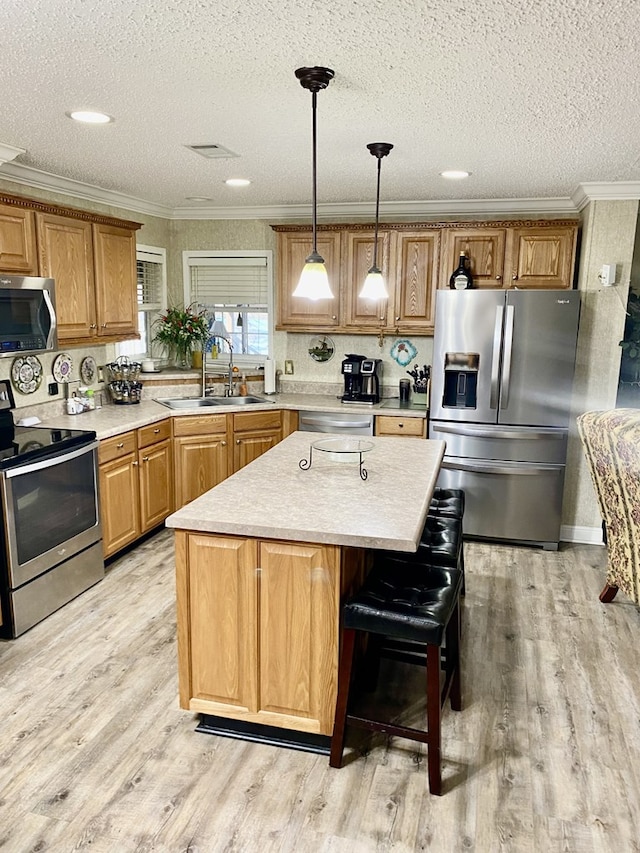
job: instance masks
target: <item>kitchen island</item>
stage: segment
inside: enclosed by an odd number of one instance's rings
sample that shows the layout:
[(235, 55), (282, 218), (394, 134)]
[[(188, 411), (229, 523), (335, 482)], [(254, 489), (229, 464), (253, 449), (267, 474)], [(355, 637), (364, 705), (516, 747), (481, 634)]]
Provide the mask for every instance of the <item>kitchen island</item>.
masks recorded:
[(362, 455), (367, 478), (360, 477), (359, 454), (336, 455), (314, 451), (307, 471), (298, 464), (309, 460), (311, 443), (329, 438), (323, 434), (296, 431), (262, 456), (168, 518), (166, 525), (176, 529), (176, 565), (180, 707), (203, 714), (199, 730), (325, 751), (332, 733), (337, 681), (340, 604), (364, 579), (371, 549), (416, 551), (444, 452), (444, 442), (385, 437), (365, 438), (371, 449)]

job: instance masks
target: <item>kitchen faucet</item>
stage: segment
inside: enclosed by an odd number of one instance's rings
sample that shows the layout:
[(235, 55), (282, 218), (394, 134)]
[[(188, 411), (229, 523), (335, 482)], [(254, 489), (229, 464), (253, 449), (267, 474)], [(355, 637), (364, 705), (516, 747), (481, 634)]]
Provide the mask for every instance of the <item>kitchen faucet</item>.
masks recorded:
[[(229, 397), (233, 396), (233, 349), (231, 341), (229, 338), (218, 334), (214, 338), (220, 339), (226, 342), (229, 349), (229, 362), (228, 379), (225, 385), (224, 397)], [(206, 353), (207, 349), (206, 344), (203, 347), (202, 370), (202, 397), (206, 397)]]

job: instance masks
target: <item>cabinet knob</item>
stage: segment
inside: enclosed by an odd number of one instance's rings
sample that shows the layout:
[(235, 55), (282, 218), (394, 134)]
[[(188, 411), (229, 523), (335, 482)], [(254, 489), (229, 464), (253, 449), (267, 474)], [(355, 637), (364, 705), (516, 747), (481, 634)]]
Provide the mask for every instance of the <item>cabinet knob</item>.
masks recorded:
[(138, 467), (139, 465), (138, 461), (133, 461), (132, 466), (134, 467)]
[(144, 456), (146, 457), (143, 457), (142, 461), (144, 462), (148, 462), (149, 461), (149, 457), (148, 456)]
[(93, 323), (91, 323), (89, 328), (91, 329), (95, 329), (97, 328), (97, 324)]
[(227, 442), (226, 441), (222, 441), (220, 445), (224, 447), (227, 446)]
[(156, 428), (153, 430), (154, 434), (158, 434), (160, 433), (160, 429), (158, 428)]
[(106, 329), (107, 325), (106, 321), (105, 323), (101, 324), (101, 328)]
[(401, 318), (399, 317), (401, 316), (396, 316), (395, 319), (396, 322), (399, 322)]
[(116, 445), (117, 447), (117, 449), (122, 449), (124, 447), (124, 443), (122, 442), (121, 442)]
[(517, 274), (513, 274), (515, 275), (512, 275), (512, 280), (514, 280), (514, 281), (518, 279), (518, 275)]
[(400, 421), (398, 425), (401, 430), (404, 426), (404, 424), (405, 423), (401, 422)]
[(498, 280), (498, 281), (502, 279), (502, 276), (500, 275), (496, 275), (496, 280)]
[(335, 321), (336, 319), (337, 321), (337, 317), (336, 315), (332, 315), (332, 318), (331, 319)]
[(237, 439), (236, 442), (237, 445), (240, 445), (242, 443), (240, 439)]

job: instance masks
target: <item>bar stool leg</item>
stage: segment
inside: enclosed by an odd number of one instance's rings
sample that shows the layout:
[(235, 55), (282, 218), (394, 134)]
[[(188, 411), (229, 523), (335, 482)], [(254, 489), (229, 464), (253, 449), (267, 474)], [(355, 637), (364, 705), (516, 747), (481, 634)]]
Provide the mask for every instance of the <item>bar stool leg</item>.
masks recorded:
[(345, 628), (343, 632), (338, 675), (338, 685), (334, 728), (331, 743), (329, 763), (331, 767), (340, 768), (342, 764), (342, 757), (344, 746), (347, 710), (356, 631)]
[(433, 795), (442, 795), (441, 764), (441, 702), (440, 679), (440, 646), (429, 644), (426, 648), (427, 704), (428, 740), (427, 744), (428, 756), (428, 770), (429, 790)]
[(451, 684), (449, 697), (452, 710), (457, 711), (462, 711), (460, 659), (461, 617), (460, 601), (458, 600), (446, 630), (447, 666), (448, 671), (452, 671), (453, 675)]

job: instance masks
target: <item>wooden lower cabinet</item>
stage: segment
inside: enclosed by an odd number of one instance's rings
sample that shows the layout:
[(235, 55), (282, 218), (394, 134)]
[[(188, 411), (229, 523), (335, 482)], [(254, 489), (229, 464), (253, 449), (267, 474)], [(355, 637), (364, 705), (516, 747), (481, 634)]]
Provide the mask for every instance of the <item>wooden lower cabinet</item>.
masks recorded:
[(233, 469), (234, 473), (261, 455), (283, 439), (282, 416), (280, 411), (250, 413), (239, 413), (233, 415)]
[(202, 414), (174, 418), (174, 454), (175, 504), (178, 509), (211, 489), (227, 477), (230, 473), (229, 454), (230, 439), (226, 414)]
[(108, 557), (135, 541), (144, 533), (159, 525), (173, 510), (173, 475), (170, 419), (156, 424), (101, 441), (98, 450), (101, 517), (103, 536), (103, 554)]
[(176, 530), (176, 553), (180, 706), (185, 709), (221, 717), (323, 735), (332, 733), (337, 682), (340, 600), (362, 578), (365, 556), (361, 550), (331, 545), (245, 538)]
[(426, 438), (426, 419), (413, 417), (409, 418), (405, 418), (394, 416), (376, 416), (375, 421), (375, 435), (380, 436), (406, 436)]

